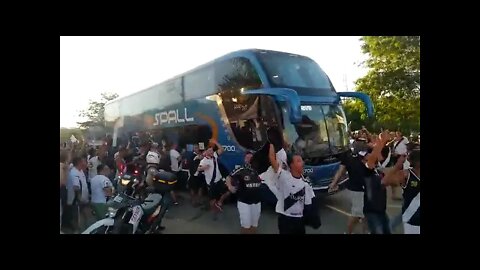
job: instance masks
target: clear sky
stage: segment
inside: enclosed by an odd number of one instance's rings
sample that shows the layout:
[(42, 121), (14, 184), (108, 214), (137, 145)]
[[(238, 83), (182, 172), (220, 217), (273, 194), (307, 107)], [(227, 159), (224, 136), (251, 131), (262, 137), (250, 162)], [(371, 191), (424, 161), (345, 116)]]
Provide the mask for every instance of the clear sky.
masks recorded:
[(102, 92), (115, 92), (122, 96), (147, 88), (202, 64), (233, 51), (252, 48), (282, 51), (308, 56), (317, 62), (328, 75), (337, 91), (351, 91), (354, 87), (354, 81), (365, 74), (367, 70), (359, 65), (366, 57), (361, 51), (360, 37), (254, 37), (205, 37), (60, 37), (60, 127), (75, 127), (77, 121), (83, 120), (78, 117), (79, 111), (87, 107), (89, 99), (99, 99)]

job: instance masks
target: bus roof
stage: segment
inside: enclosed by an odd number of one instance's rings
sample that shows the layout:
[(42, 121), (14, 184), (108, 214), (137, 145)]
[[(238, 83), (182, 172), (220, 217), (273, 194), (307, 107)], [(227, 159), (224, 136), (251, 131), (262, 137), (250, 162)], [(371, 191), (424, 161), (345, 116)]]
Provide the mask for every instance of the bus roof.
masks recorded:
[(254, 57), (254, 53), (259, 52), (283, 53), (294, 55), (301, 56), (296, 54), (285, 52), (275, 51), (271, 50), (257, 49), (245, 49), (242, 50), (231, 52), (194, 68), (170, 78), (159, 83), (142, 90), (123, 96), (117, 98), (106, 103), (105, 105), (110, 104), (137, 94), (146, 91), (150, 89), (166, 82), (174, 80), (193, 72), (202, 68), (210, 65), (216, 62), (226, 60), (237, 57)]

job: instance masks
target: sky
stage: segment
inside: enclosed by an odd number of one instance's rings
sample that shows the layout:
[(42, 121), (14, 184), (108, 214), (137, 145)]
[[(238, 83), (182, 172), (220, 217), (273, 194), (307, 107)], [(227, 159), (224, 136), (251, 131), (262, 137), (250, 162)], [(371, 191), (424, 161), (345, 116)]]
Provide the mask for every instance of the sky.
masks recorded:
[(338, 36), (330, 37), (270, 37), (229, 37), (225, 36), (217, 37), (105, 37), (70, 37), (60, 37), (60, 127), (76, 127), (78, 121), (85, 120), (77, 116), (80, 111), (87, 108), (89, 100), (99, 99), (102, 92), (113, 92), (123, 96), (142, 90), (231, 52), (239, 50), (252, 48), (282, 51), (308, 56), (317, 62), (330, 78), (337, 91), (352, 91), (354, 87), (354, 81), (367, 73), (367, 69), (359, 65), (367, 58), (361, 51), (361, 44), (360, 37), (354, 36), (342, 37)]

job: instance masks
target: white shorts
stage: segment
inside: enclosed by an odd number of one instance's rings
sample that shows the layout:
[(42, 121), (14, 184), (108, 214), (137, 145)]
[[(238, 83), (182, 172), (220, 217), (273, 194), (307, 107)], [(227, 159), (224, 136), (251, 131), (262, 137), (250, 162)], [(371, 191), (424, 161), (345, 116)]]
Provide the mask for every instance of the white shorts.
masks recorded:
[(420, 234), (420, 226), (417, 226), (406, 223), (404, 223), (404, 234)]
[(243, 228), (258, 227), (258, 224), (261, 212), (261, 204), (260, 202), (256, 204), (247, 204), (239, 201), (238, 200), (237, 205), (239, 211), (241, 227)]
[(362, 192), (352, 191), (348, 190), (351, 201), (352, 206), (351, 210), (351, 214), (353, 217), (357, 217), (362, 218), (364, 217), (363, 209), (364, 205), (364, 192)]

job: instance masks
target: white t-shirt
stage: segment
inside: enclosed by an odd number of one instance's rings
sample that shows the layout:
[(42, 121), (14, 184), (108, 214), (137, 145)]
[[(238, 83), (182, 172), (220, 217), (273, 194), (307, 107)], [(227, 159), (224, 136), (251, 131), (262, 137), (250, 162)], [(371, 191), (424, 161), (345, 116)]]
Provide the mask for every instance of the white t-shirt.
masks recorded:
[(303, 217), (304, 205), (312, 204), (312, 199), (315, 195), (312, 187), (302, 179), (298, 179), (292, 176), (290, 172), (280, 168), (277, 174), (278, 178), (276, 184), (280, 197), (277, 202), (276, 207), (276, 212), (287, 216), (294, 217)]
[[(284, 149), (283, 148), (277, 152), (276, 155), (276, 159), (280, 167), (284, 167), (285, 166), (283, 164), (287, 165), (287, 155)], [(270, 166), (267, 171), (266, 171), (259, 175), (260, 178), (265, 181), (269, 181), (270, 180), (269, 177), (273, 172), (273, 168)]]
[(99, 160), (98, 156), (94, 156), (88, 160), (88, 169), (89, 167), (88, 174), (89, 174), (88, 181), (91, 182), (91, 178), (92, 179), (96, 176), (98, 172), (97, 171), (97, 165), (98, 167), (101, 163)]
[(94, 203), (106, 203), (106, 197), (105, 193), (103, 189), (108, 187), (112, 187), (112, 183), (111, 182), (106, 176), (102, 175), (97, 175), (91, 179), (91, 202)]
[[(274, 171), (272, 166), (268, 166), (270, 167), (266, 171), (259, 175), (260, 179), (267, 185), (270, 190), (277, 198), (277, 200), (282, 197), (281, 196), (277, 188), (276, 181), (278, 177), (276, 173)], [(287, 155), (284, 149), (282, 149), (276, 153), (276, 159), (280, 167), (286, 170), (288, 170), (287, 161)]]
[(177, 172), (179, 171), (179, 162), (178, 158), (180, 157), (180, 153), (176, 150), (175, 149), (171, 149), (170, 151), (171, 167), (172, 171)]
[(407, 138), (405, 137), (403, 137), (403, 140), (396, 146), (398, 142), (396, 141), (394, 144), (394, 149), (395, 147), (394, 153), (398, 155), (406, 155), (407, 153), (407, 145), (409, 142)]
[(403, 170), (408, 170), (410, 167), (410, 162), (407, 160), (406, 159), (403, 165)]
[(67, 181), (67, 203), (68, 205), (72, 205), (75, 195), (74, 186), (81, 187), (81, 196), (80, 200), (85, 203), (88, 202), (89, 198), (88, 186), (87, 185), (86, 177), (83, 171), (79, 171), (77, 168), (74, 167), (70, 170), (69, 175)]
[[(213, 158), (208, 158), (204, 157), (200, 162), (200, 165), (198, 166), (204, 166), (208, 165), (210, 167), (204, 171), (205, 178), (207, 185), (209, 185), (211, 180), (212, 180), (214, 168)], [(214, 179), (214, 183), (216, 183), (222, 179), (218, 164), (218, 156), (216, 152), (214, 152), (214, 156), (216, 160), (217, 164), (216, 169), (216, 178)]]

